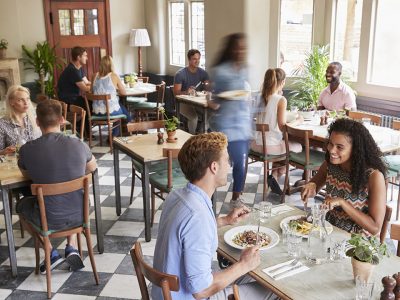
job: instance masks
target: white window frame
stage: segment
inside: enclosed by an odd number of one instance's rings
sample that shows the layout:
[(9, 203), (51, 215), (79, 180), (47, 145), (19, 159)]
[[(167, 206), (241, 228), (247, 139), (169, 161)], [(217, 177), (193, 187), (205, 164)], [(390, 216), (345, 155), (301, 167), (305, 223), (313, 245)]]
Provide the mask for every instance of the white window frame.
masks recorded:
[[(363, 0), (359, 59), (357, 80), (351, 83), (359, 96), (363, 96), (400, 102), (400, 88), (391, 87), (374, 84), (370, 82), (373, 52), (373, 32), (375, 31), (377, 3), (382, 0)], [(314, 0), (312, 40), (312, 44), (328, 44), (332, 45), (334, 41), (335, 11), (336, 0)], [(279, 36), (280, 12), (281, 0), (271, 0), (270, 7), (270, 28), (276, 28), (279, 30), (270, 30), (269, 37), (270, 45), (278, 45), (277, 47), (270, 47), (269, 55), (270, 67), (279, 65)], [(295, 78), (288, 77), (286, 86), (290, 88), (291, 84)], [(333, 52), (331, 48), (331, 61)]]
[[(191, 34), (192, 30), (191, 25), (191, 2), (204, 2), (204, 0), (168, 0), (167, 5), (167, 12), (168, 20), (167, 18), (168, 30), (168, 55), (167, 74), (173, 74), (177, 71), (183, 67), (187, 65), (187, 59), (186, 54), (192, 47)], [(171, 41), (171, 31), (170, 8), (170, 3), (176, 2), (184, 3), (184, 18), (185, 40), (185, 65), (180, 65), (172, 64), (171, 53), (172, 48)]]

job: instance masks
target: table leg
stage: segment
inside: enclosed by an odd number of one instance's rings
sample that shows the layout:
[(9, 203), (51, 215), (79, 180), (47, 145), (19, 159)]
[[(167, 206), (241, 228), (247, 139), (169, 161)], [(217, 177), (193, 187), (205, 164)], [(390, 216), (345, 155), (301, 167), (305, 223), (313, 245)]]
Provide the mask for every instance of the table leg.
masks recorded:
[(116, 208), (116, 212), (117, 216), (120, 216), (121, 212), (121, 204), (120, 185), (119, 165), (119, 151), (114, 143), (113, 150), (114, 167), (115, 187), (115, 196)]
[(175, 99), (176, 107), (176, 116), (179, 120), (180, 121), (181, 121), (180, 106), (180, 102)]
[(5, 223), (6, 233), (9, 251), (9, 257), (12, 275), (12, 276), (16, 277), (17, 275), (17, 263), (16, 256), (14, 239), (13, 232), (11, 215), (9, 203), (8, 193), (8, 189), (2, 188), (1, 192), (3, 204), (3, 207)]
[(203, 111), (203, 116), (204, 120), (202, 121), (204, 121), (203, 126), (204, 133), (207, 133), (208, 131), (208, 108), (204, 108)]
[(145, 162), (143, 166), (142, 179), (142, 185), (143, 205), (144, 211), (145, 233), (145, 239), (148, 243), (151, 239), (151, 235), (150, 214), (150, 199), (149, 178), (149, 167)]
[(100, 191), (99, 182), (98, 169), (97, 169), (92, 173), (93, 189), (94, 204), (95, 212), (95, 216), (97, 239), (97, 247), (100, 254), (104, 253), (104, 238), (102, 224), (101, 208), (100, 197)]

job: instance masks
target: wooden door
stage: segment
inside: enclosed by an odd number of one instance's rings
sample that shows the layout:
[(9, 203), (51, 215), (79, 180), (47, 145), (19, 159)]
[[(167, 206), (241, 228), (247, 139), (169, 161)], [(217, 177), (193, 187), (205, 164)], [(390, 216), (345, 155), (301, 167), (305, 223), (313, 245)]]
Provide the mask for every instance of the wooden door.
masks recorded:
[[(100, 57), (107, 54), (112, 55), (111, 46), (111, 42), (109, 10), (109, 0), (73, 1), (45, 0), (45, 4), (46, 22), (46, 28), (48, 39), (51, 45), (56, 47), (56, 52), (58, 56), (64, 58), (67, 63), (71, 61), (70, 51), (72, 47), (79, 46), (83, 47), (87, 50), (88, 58), (87, 64), (83, 67), (87, 76), (90, 81), (94, 73), (98, 71)], [(57, 82), (61, 70), (55, 71), (56, 81)]]

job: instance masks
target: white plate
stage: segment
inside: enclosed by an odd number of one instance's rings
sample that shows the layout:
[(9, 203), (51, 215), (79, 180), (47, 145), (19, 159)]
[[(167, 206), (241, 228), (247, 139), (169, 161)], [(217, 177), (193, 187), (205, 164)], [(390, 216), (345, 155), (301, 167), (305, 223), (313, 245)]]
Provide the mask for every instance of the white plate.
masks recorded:
[[(250, 230), (257, 232), (257, 230), (258, 226), (254, 225), (247, 225), (245, 226), (241, 226), (235, 227), (227, 231), (224, 235), (224, 239), (227, 244), (237, 249), (245, 249), (245, 247), (241, 246), (238, 245), (233, 242), (233, 238), (239, 233)], [(271, 243), (264, 247), (259, 248), (261, 249), (259, 250), (264, 250), (269, 249), (273, 247), (278, 244), (279, 240), (279, 236), (275, 231), (271, 229), (266, 227), (260, 226), (260, 232), (266, 233), (271, 239)]]
[[(280, 225), (281, 230), (283, 226), (282, 225), (286, 223), (287, 224), (292, 220), (296, 220), (300, 218), (305, 216), (304, 214), (302, 215), (296, 215), (287, 217), (281, 220)], [(326, 229), (327, 229), (327, 233), (330, 234), (333, 232), (333, 226), (327, 221), (325, 221)], [(303, 237), (306, 238), (309, 236), (305, 234), (302, 234), (298, 233), (298, 235)]]
[(219, 94), (217, 96), (226, 100), (247, 100), (248, 96), (249, 96), (250, 92), (245, 90), (235, 90), (231, 91), (226, 91)]

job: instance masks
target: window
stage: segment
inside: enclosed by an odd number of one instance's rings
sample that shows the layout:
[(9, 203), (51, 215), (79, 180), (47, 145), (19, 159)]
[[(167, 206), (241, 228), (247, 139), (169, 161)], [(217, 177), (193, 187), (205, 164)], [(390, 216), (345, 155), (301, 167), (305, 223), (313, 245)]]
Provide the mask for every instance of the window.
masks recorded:
[(336, 0), (336, 11), (334, 33), (334, 41), (331, 46), (331, 48), (333, 55), (333, 60), (341, 62), (343, 66), (343, 75), (353, 81), (357, 80), (358, 67), (360, 44), (361, 22), (363, 0)]
[(400, 87), (400, 77), (398, 73), (400, 68), (400, 62), (398, 55), (400, 52), (400, 34), (397, 23), (398, 13), (400, 10), (400, 1), (396, 0), (381, 0), (377, 2), (374, 28), (374, 32), (371, 53), (371, 65), (370, 82), (379, 85), (393, 87)]
[(170, 64), (177, 66), (185, 66), (186, 56), (187, 51), (192, 48), (197, 49), (201, 52), (201, 57), (200, 66), (204, 68), (205, 64), (205, 50), (204, 27), (204, 1), (197, 1), (175, 2), (171, 1), (169, 4), (169, 40)]
[[(58, 15), (60, 27), (60, 35), (64, 36), (75, 35), (98, 35), (98, 30), (97, 9), (86, 9), (88, 10), (78, 9), (70, 10), (66, 9), (58, 10)], [(71, 21), (73, 25), (71, 29)], [(71, 15), (73, 16), (71, 20)]]
[(298, 68), (300, 68), (306, 52), (311, 49), (312, 41), (312, 31), (313, 9), (313, 0), (281, 0), (280, 17), (280, 30), (279, 34), (280, 46), (280, 64), (288, 76), (293, 75)]

